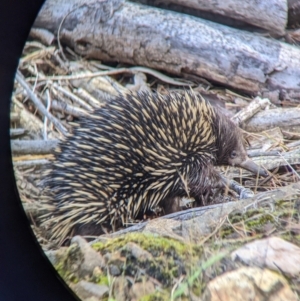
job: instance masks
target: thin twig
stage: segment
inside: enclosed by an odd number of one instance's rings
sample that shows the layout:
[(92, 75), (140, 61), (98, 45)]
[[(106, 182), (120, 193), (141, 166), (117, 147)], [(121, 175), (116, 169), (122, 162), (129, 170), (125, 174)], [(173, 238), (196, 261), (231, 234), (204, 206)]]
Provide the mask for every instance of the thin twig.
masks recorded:
[(93, 110), (93, 107), (88, 104), (77, 96), (73, 94), (73, 93), (66, 90), (65, 88), (61, 87), (55, 83), (53, 84), (53, 88), (59, 91), (65, 95), (85, 109), (91, 111)]
[(49, 163), (49, 160), (45, 159), (41, 159), (37, 160), (32, 160), (20, 161), (16, 161), (14, 160), (13, 162), (14, 166), (23, 167), (33, 167), (38, 166), (45, 165)]
[(68, 132), (64, 126), (60, 123), (58, 119), (51, 115), (44, 106), (40, 100), (32, 91), (30, 87), (25, 80), (19, 71), (17, 71), (16, 75), (16, 79), (19, 83), (25, 90), (33, 103), (34, 103), (36, 107), (39, 111), (41, 113), (49, 119), (56, 127), (62, 134), (66, 135)]
[(289, 166), (295, 175), (300, 179), (300, 176), (291, 165), (284, 157), (280, 152), (278, 152), (279, 156), (286, 162), (287, 166)]
[[(47, 101), (47, 105), (46, 109), (49, 113), (50, 112), (51, 102), (51, 98), (48, 87), (46, 90)], [(44, 131), (44, 140), (47, 140), (48, 136), (47, 138), (47, 126), (48, 120), (47, 116), (45, 116), (43, 129)]]
[[(56, 76), (49, 76), (44, 78), (44, 80), (70, 80), (88, 78), (102, 76), (112, 75), (116, 75), (124, 73), (127, 73), (134, 74), (138, 72), (143, 72), (151, 75), (157, 78), (166, 83), (174, 85), (185, 86), (189, 87), (193, 85), (193, 83), (187, 83), (176, 80), (161, 73), (157, 71), (153, 70), (149, 68), (137, 66), (138, 67), (126, 68), (121, 68), (112, 70), (95, 72), (93, 73), (84, 73), (68, 75)], [(33, 78), (27, 78), (30, 82)]]

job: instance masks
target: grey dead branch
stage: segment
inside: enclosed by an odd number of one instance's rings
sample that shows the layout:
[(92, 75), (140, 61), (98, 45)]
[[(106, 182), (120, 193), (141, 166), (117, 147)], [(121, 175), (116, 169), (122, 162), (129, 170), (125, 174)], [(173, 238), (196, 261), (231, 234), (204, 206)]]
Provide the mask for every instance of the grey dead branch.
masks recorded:
[(29, 140), (31, 141), (26, 140), (22, 141), (17, 140), (11, 142), (11, 149), (13, 154), (50, 154), (53, 149), (57, 146), (58, 142), (58, 140)]
[[(202, 207), (173, 213), (157, 219), (144, 222), (110, 234), (104, 235), (93, 241), (92, 243), (99, 241), (105, 241), (108, 237), (113, 238), (132, 232), (149, 232), (186, 241), (197, 241), (202, 240), (204, 235), (208, 235), (214, 232), (223, 219), (225, 219), (231, 212), (243, 212), (250, 209), (257, 208), (263, 205), (273, 206), (272, 205), (279, 201), (285, 201), (292, 200), (300, 196), (300, 183), (295, 183), (288, 186), (280, 188), (267, 192), (259, 193), (253, 197), (237, 202), (231, 202)], [(273, 210), (271, 206), (269, 210)]]
[(220, 16), (226, 17), (227, 24), (231, 18), (232, 22), (235, 20), (240, 21), (239, 25), (243, 23), (263, 29), (278, 36), (285, 34), (285, 29), (287, 22), (287, 16), (288, 10), (287, 1), (283, 0), (260, 1), (258, 2), (254, 0), (248, 1), (231, 0), (227, 1), (218, 0), (214, 1), (196, 0), (167, 0), (163, 1), (157, 0), (142, 0), (140, 1), (135, 1), (145, 4), (166, 9), (185, 12), (193, 12), (192, 15), (197, 13), (197, 16), (201, 16), (206, 19), (209, 18), (218, 23), (223, 20)]
[(278, 127), (284, 130), (288, 130), (292, 132), (300, 133), (300, 107), (293, 108), (284, 108), (286, 109), (279, 108), (262, 111), (258, 113), (254, 116), (249, 121), (245, 129), (250, 132), (260, 132), (270, 128)]

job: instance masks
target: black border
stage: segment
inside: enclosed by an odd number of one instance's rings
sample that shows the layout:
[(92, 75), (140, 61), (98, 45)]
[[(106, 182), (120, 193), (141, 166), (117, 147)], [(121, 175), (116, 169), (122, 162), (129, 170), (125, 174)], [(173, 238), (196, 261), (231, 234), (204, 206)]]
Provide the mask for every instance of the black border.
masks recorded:
[(70, 290), (59, 277), (50, 263), (46, 258), (35, 238), (30, 228), (18, 195), (12, 167), (9, 134), (9, 118), (10, 100), (13, 87), (13, 79), (22, 50), (30, 29), (38, 12), (44, 1), (40, 0), (0, 0), (0, 300), (22, 300), (26, 301), (37, 300), (41, 301), (60, 300), (66, 301), (77, 300)]

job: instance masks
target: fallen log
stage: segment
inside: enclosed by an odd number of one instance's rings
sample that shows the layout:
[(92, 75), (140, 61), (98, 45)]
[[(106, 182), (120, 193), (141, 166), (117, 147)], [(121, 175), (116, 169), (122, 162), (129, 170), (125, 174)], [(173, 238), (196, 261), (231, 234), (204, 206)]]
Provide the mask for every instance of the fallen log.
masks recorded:
[(277, 108), (275, 109), (265, 110), (258, 113), (250, 119), (246, 126), (245, 125), (245, 130), (251, 132), (259, 132), (263, 131), (267, 129), (278, 127), (282, 130), (289, 130), (290, 132), (294, 132), (298, 133), (300, 130), (300, 108)]
[(209, 235), (214, 232), (221, 220), (227, 217), (227, 215), (233, 212), (240, 212), (244, 213), (251, 208), (256, 208), (268, 204), (273, 204), (279, 201), (283, 201), (290, 202), (299, 197), (300, 193), (299, 194), (300, 183), (298, 182), (285, 187), (278, 188), (275, 190), (259, 193), (253, 197), (235, 202), (231, 202), (200, 207), (177, 212), (144, 222), (135, 225), (110, 234), (105, 234), (92, 241), (91, 244), (102, 241), (132, 232), (148, 232), (159, 234), (163, 236), (173, 236), (177, 239), (180, 238), (186, 241), (198, 241), (203, 239), (203, 235)]
[[(285, 28), (287, 23), (288, 9), (287, 0), (278, 0), (258, 1), (252, 0), (248, 1), (230, 0), (225, 1), (221, 0), (210, 1), (204, 0), (163, 0), (165, 1), (157, 0), (137, 0), (133, 2), (139, 2), (144, 4), (171, 10), (180, 11), (180, 8), (189, 8), (190, 10), (186, 11), (181, 9), (182, 12), (191, 12), (192, 15), (195, 15), (195, 11), (200, 13), (196, 15), (215, 21), (216, 17), (219, 23), (219, 16), (225, 17), (227, 19), (237, 20), (241, 22), (267, 30), (268, 32), (277, 36), (281, 36), (285, 34)], [(202, 13), (206, 12), (210, 14)]]
[(251, 94), (257, 94), (263, 90), (276, 90), (288, 92), (300, 91), (300, 49), (278, 41), (192, 17), (128, 2), (122, 0), (106, 1), (101, 2), (77, 0), (62, 3), (58, 0), (49, 0), (45, 4), (35, 22), (35, 26), (47, 29), (56, 33), (60, 27), (60, 38), (67, 44), (74, 48), (81, 55), (102, 60), (142, 65), (161, 70), (178, 75), (196, 75)]

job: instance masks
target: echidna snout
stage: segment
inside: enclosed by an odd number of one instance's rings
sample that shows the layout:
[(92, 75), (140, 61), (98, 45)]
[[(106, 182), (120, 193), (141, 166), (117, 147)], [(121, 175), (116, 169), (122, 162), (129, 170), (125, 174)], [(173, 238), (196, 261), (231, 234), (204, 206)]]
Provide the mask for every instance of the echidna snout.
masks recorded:
[(241, 141), (243, 140), (241, 139), (240, 139), (238, 144), (237, 145), (231, 152), (228, 159), (228, 165), (239, 167), (240, 167), (249, 171), (253, 173), (253, 174), (257, 174), (264, 177), (268, 176), (268, 173), (261, 167), (256, 164), (249, 158), (247, 154), (244, 146)]

